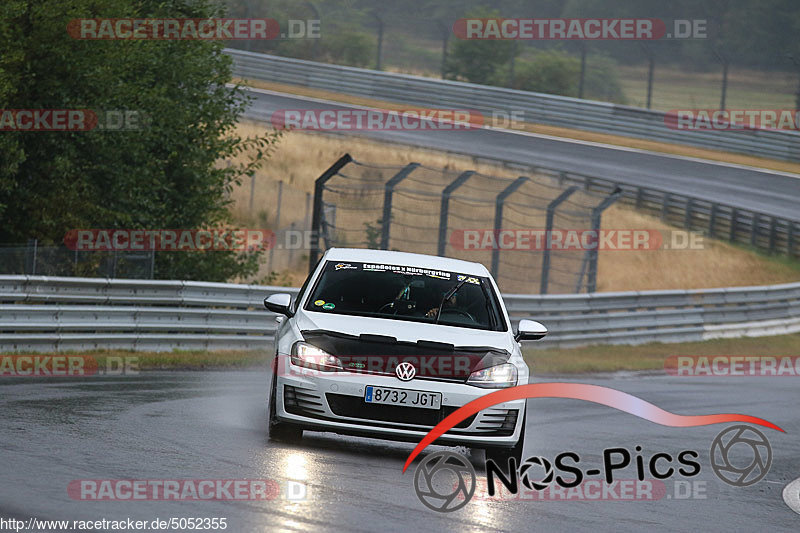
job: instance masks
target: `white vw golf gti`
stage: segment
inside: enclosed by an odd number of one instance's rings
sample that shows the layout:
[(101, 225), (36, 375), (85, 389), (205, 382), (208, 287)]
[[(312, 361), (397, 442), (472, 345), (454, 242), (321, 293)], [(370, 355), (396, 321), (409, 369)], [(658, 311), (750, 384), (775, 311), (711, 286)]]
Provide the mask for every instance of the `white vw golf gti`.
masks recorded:
[[(548, 332), (540, 323), (523, 319), (514, 333), (496, 284), (482, 264), (403, 252), (333, 248), (326, 252), (293, 301), (290, 294), (273, 294), (264, 301), (267, 309), (280, 314), (276, 338), (276, 355), (269, 402), (269, 430), (271, 439), (289, 441), (300, 439), (304, 429), (398, 440), (417, 441), (446, 416), (467, 403), (494, 390), (528, 383), (529, 370), (521, 355), (520, 341), (540, 339)], [(525, 400), (517, 400), (496, 405), (464, 420), (437, 440), (437, 444), (485, 448), (489, 458), (520, 457), (524, 440)]]

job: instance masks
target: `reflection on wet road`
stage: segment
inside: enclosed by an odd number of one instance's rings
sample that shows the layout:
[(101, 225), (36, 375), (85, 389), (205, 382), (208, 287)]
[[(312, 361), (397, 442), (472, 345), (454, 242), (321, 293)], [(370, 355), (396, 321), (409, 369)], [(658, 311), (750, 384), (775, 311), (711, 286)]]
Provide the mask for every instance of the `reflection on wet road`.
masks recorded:
[[(426, 509), (413, 491), (413, 467), (403, 476), (402, 465), (415, 444), (339, 436), (328, 433), (307, 433), (298, 447), (269, 443), (266, 433), (266, 400), (270, 376), (263, 370), (234, 372), (147, 372), (135, 377), (67, 379), (6, 379), (0, 382), (0, 477), (0, 516), (80, 520), (84, 519), (227, 518), (229, 531), (486, 531), (570, 531), (581, 528), (628, 530), (657, 529), (798, 530), (800, 517), (785, 505), (781, 494), (784, 486), (800, 474), (800, 417), (796, 410), (779, 406), (796, 404), (797, 384), (786, 378), (688, 379), (632, 375), (578, 380), (621, 389), (678, 414), (739, 412), (763, 417), (785, 428), (788, 434), (768, 433), (774, 452), (773, 466), (765, 480), (749, 488), (734, 488), (719, 481), (711, 471), (707, 455), (709, 444), (723, 426), (683, 429), (662, 427), (604, 407), (574, 400), (537, 400), (529, 402), (526, 454), (553, 457), (562, 451), (576, 451), (585, 462), (597, 464), (604, 448), (642, 446), (645, 454), (691, 448), (700, 451), (706, 498), (673, 499), (670, 481), (667, 496), (657, 501), (488, 501), (477, 497), (458, 512), (443, 514)], [(278, 488), (274, 498), (203, 501), (155, 501), (151, 500), (83, 501), (66, 491), (73, 480), (272, 480)], [(480, 478), (484, 476), (481, 453), (455, 448), (471, 457)], [(626, 477), (636, 477), (633, 468)]]

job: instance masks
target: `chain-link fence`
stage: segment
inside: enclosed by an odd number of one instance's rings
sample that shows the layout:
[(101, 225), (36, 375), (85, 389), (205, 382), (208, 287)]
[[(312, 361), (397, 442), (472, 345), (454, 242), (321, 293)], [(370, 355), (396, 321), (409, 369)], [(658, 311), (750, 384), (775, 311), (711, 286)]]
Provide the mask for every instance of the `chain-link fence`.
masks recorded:
[(42, 246), (35, 239), (24, 245), (0, 245), (0, 274), (95, 277), (142, 279), (154, 279), (155, 252), (151, 250), (147, 251), (84, 251), (72, 250), (65, 246)]
[[(25, 243), (0, 244), (0, 274), (96, 277), (142, 279), (162, 278), (164, 273), (159, 273), (157, 257), (161, 254), (170, 254), (203, 251), (192, 245), (201, 245), (196, 233), (208, 228), (173, 230), (177, 235), (192, 236), (190, 243), (171, 249), (125, 249), (136, 230), (116, 229), (87, 230), (94, 233), (86, 246), (97, 245), (99, 249), (77, 249), (73, 240), (72, 246), (58, 245), (44, 245), (34, 238)], [(236, 192), (233, 205), (236, 230), (262, 234), (273, 244), (260, 255), (258, 273), (238, 281), (254, 283), (273, 283), (280, 280), (278, 276), (286, 272), (302, 272), (308, 260), (308, 248), (312, 200), (311, 193), (297, 188), (281, 180), (274, 180), (262, 175), (259, 179), (253, 178)], [(101, 245), (97, 232), (103, 232), (109, 239)], [(118, 245), (113, 237), (117, 231), (124, 236)], [(171, 231), (149, 228), (160, 236)], [(65, 243), (71, 239), (67, 236), (80, 230), (69, 230), (64, 238)], [(294, 277), (286, 281), (295, 283)]]
[[(254, 198), (252, 187), (246, 207), (249, 220), (254, 228), (276, 228), (272, 247), (264, 252), (256, 281), (263, 278), (272, 283), (280, 273), (299, 273), (307, 260), (314, 265), (320, 250), (335, 246), (398, 250), (457, 258), (486, 264), (505, 293), (567, 293), (597, 290), (597, 239), (603, 210), (618, 197), (618, 193), (605, 194), (579, 187), (550, 176), (499, 177), (470, 170), (439, 169), (413, 163), (403, 166), (380, 165), (356, 161), (346, 154), (316, 181), (314, 195), (268, 179), (259, 183), (259, 195)], [(177, 252), (156, 250), (81, 251), (62, 246), (43, 246), (33, 239), (26, 245), (0, 246), (0, 273), (7, 274), (152, 279), (157, 276), (156, 254)], [(577, 244), (563, 242), (568, 234), (580, 236), (594, 231), (595, 238)]]
[[(281, 180), (271, 179), (262, 174), (257, 180), (254, 176), (250, 182), (249, 190), (242, 190), (237, 197), (239, 205), (238, 219), (249, 227), (267, 229), (275, 233), (275, 245), (265, 252), (262, 261), (262, 274), (292, 270), (301, 270), (307, 259), (307, 239), (306, 234), (310, 228), (312, 198), (310, 193), (299, 189)], [(247, 212), (241, 210), (246, 204)]]
[(619, 195), (603, 195), (573, 186), (569, 187), (552, 178), (531, 176), (504, 178), (469, 170), (437, 169), (414, 163), (404, 166), (384, 166), (356, 161), (346, 154), (317, 180), (315, 188), (313, 229), (319, 236), (310, 255), (310, 264), (315, 263), (320, 250), (335, 246), (386, 249), (452, 257), (482, 263), (488, 267), (504, 292), (535, 293), (567, 293), (597, 290), (597, 239), (588, 245), (568, 245), (562, 240), (568, 233), (580, 237), (600, 230), (601, 214)]

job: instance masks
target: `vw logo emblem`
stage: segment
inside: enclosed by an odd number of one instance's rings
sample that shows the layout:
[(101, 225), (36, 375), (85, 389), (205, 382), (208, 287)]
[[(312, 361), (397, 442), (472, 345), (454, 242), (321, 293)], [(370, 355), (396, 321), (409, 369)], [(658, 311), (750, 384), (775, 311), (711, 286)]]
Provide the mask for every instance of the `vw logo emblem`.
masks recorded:
[(415, 377), (416, 373), (416, 369), (411, 363), (407, 362), (401, 362), (396, 366), (395, 371), (396, 376), (402, 381), (410, 381)]

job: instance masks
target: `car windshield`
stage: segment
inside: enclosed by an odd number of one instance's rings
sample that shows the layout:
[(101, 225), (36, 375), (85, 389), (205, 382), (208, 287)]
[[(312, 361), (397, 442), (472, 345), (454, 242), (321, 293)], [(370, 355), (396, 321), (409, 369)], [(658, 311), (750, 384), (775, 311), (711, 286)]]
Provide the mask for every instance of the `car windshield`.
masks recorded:
[(305, 310), (333, 314), (338, 314), (395, 319), (497, 331), (507, 331), (497, 298), (487, 278), (455, 272), (397, 265), (327, 261), (323, 271), (305, 305)]

